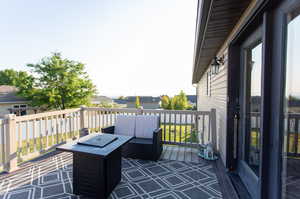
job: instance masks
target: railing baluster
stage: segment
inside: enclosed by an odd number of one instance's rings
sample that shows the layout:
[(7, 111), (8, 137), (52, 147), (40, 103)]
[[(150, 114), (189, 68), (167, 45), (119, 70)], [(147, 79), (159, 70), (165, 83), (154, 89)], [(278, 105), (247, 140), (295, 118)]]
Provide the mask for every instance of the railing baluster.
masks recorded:
[(26, 142), (26, 152), (27, 154), (30, 153), (30, 147), (29, 132), (29, 128), (28, 119), (25, 123), (25, 128)]
[(113, 120), (112, 122), (113, 118), (113, 115), (111, 114), (113, 114), (111, 110), (110, 113), (110, 126), (114, 125), (113, 124)]
[(287, 147), (286, 145), (287, 148), (286, 149), (288, 154), (290, 151), (290, 117), (288, 114), (287, 119)]
[(163, 125), (164, 131), (164, 141), (168, 141), (166, 139), (166, 112), (164, 112), (164, 121)]
[(46, 144), (45, 147), (47, 150), (48, 146), (48, 117), (45, 117), (45, 121), (44, 119), (45, 125), (45, 132), (46, 140), (45, 138), (46, 142), (45, 140)]
[(185, 114), (185, 127), (184, 140), (185, 145), (187, 142), (187, 127), (188, 123), (187, 120), (187, 114)]
[(174, 141), (176, 144), (177, 140), (177, 124), (176, 126), (177, 123), (176, 118), (177, 120), (177, 115), (178, 114), (174, 113)]
[(171, 115), (172, 115), (170, 111), (169, 114), (169, 136), (168, 141), (171, 142)]
[(59, 115), (59, 119), (60, 131), (59, 133), (62, 141), (64, 141), (63, 125), (63, 116), (61, 115)]
[(299, 122), (298, 118), (295, 118), (295, 129), (294, 134), (295, 132), (294, 137), (294, 149), (295, 157), (297, 155), (298, 151), (298, 134), (299, 126)]
[(32, 130), (33, 144), (33, 152), (37, 151), (37, 147), (36, 136), (36, 119), (35, 119), (33, 120), (32, 121)]
[[(258, 150), (259, 148), (259, 136), (260, 132), (259, 134), (260, 129), (259, 124), (259, 118), (258, 114), (256, 115), (255, 113), (255, 117), (256, 123), (255, 121), (256, 126), (255, 131), (255, 137), (256, 135), (255, 140), (255, 149)], [(251, 133), (252, 135), (252, 132)], [(252, 136), (251, 137), (252, 139)]]
[(19, 152), (21, 156), (22, 151), (22, 147), (23, 149), (22, 144), (22, 133), (21, 128), (22, 122), (18, 122), (18, 131), (19, 145)]
[(198, 130), (199, 126), (198, 121), (199, 123), (198, 118), (199, 120), (198, 115), (199, 114), (195, 113), (195, 132), (196, 136), (195, 134), (196, 140), (197, 145), (199, 142), (199, 128)]
[(106, 112), (106, 123), (105, 127), (109, 126), (109, 114), (107, 110)]
[(68, 139), (68, 130), (67, 127), (68, 129), (67, 122), (67, 116), (65, 113), (63, 118), (64, 122), (64, 131), (66, 142)]
[(39, 119), (39, 136), (40, 150), (41, 152), (43, 149), (43, 142), (42, 127), (42, 119), (43, 118)]
[(59, 144), (60, 140), (59, 139), (59, 121), (58, 114), (55, 118), (55, 122), (56, 128), (55, 127), (56, 133), (56, 144)]
[(205, 141), (205, 115), (202, 115), (202, 144), (203, 144), (207, 143)]
[(96, 133), (97, 129), (97, 125), (96, 116), (96, 111), (93, 111), (93, 115), (94, 125), (94, 130)]
[(181, 144), (182, 140), (182, 115), (180, 112), (179, 116), (180, 118), (179, 117), (180, 122), (179, 120), (180, 123), (179, 130), (179, 141)]

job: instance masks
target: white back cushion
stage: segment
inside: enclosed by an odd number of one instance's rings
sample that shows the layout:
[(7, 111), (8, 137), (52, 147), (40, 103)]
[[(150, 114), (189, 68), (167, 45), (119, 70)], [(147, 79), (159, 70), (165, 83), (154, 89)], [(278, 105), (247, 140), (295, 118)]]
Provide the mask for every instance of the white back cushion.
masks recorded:
[(159, 116), (147, 115), (139, 115), (137, 116), (136, 117), (136, 121), (135, 136), (138, 138), (153, 138), (153, 131), (159, 128)]
[(136, 119), (135, 116), (127, 115), (117, 115), (115, 124), (115, 128), (114, 133), (118, 135), (124, 135), (131, 136), (135, 136), (135, 123)]

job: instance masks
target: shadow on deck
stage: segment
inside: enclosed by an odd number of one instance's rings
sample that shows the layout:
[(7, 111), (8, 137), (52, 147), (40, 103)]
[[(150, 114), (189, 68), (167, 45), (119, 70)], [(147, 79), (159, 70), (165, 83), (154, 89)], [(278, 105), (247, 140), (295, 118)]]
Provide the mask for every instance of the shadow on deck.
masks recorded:
[[(184, 147), (165, 145), (161, 160), (156, 162), (130, 159), (122, 159), (122, 179), (109, 198), (118, 198), (135, 199), (150, 198), (171, 199), (175, 198), (180, 199), (191, 199), (222, 198), (219, 184), (215, 172), (213, 164), (198, 158), (196, 149)], [(44, 198), (50, 199), (59, 198), (63, 199), (70, 198), (86, 198), (84, 197), (76, 196), (72, 194), (72, 154), (68, 153), (53, 152), (51, 153), (22, 165), (19, 170), (9, 174), (4, 174), (0, 175), (0, 199), (20, 199), (29, 198), (27, 199)]]

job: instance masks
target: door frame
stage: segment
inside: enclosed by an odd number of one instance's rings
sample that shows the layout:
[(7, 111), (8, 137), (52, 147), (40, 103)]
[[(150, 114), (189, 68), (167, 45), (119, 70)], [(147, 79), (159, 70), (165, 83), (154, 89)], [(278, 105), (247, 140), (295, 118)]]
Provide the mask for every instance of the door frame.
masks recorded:
[[(249, 89), (251, 78), (252, 74), (249, 67), (247, 63), (249, 60), (250, 51), (262, 42), (262, 26), (259, 26), (253, 31), (248, 36), (241, 44), (239, 49), (240, 59), (240, 73), (239, 90), (238, 101), (240, 109), (239, 110), (239, 117), (238, 126), (239, 126), (237, 134), (238, 139), (237, 148), (238, 152), (237, 161), (237, 172), (243, 182), (248, 190), (250, 195), (254, 198), (257, 198), (258, 194), (257, 190), (259, 187), (260, 169), (257, 174), (251, 169), (247, 161), (249, 154), (249, 135), (248, 128), (252, 129), (249, 125), (249, 120), (251, 120), (251, 116), (245, 114), (249, 114), (249, 99), (250, 96)], [(261, 66), (261, 78), (260, 76), (261, 84), (261, 98), (264, 92), (262, 84), (264, 76), (263, 69), (263, 63)], [(260, 106), (260, 110), (262, 110), (263, 105), (261, 101)], [(263, 117), (260, 117), (260, 125), (263, 121)], [(259, 169), (261, 168), (261, 160), (259, 163)], [(260, 129), (260, 135), (262, 135), (262, 129)], [(262, 62), (262, 56), (261, 58), (261, 64)], [(258, 144), (261, 144), (260, 140)], [(262, 148), (260, 145), (260, 149)]]
[(282, 164), (283, 126), (281, 122), (283, 118), (283, 102), (285, 79), (285, 66), (287, 14), (300, 5), (300, 1), (296, 0), (291, 0), (279, 1), (275, 0), (273, 1), (266, 1), (255, 15), (253, 14), (251, 17), (229, 44), (228, 59), (228, 93), (227, 114), (228, 118), (227, 125), (227, 148), (226, 165), (230, 171), (234, 171), (237, 167), (237, 161), (234, 155), (234, 117), (238, 108), (237, 101), (239, 86), (235, 83), (240, 72), (240, 62), (239, 51), (242, 41), (246, 39), (260, 22), (262, 25), (262, 37), (263, 45), (262, 53), (263, 57), (262, 62), (263, 74), (265, 74), (262, 79), (262, 89), (263, 87), (261, 117), (263, 122), (261, 124), (261, 141), (262, 145), (261, 152), (261, 161), (259, 185), (257, 198), (266, 199), (281, 199), (282, 184), (281, 180)]

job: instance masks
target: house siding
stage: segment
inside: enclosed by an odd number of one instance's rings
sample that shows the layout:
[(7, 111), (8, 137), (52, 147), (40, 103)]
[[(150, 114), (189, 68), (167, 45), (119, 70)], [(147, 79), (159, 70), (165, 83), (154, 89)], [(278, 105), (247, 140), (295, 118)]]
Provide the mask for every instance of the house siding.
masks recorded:
[(208, 96), (206, 95), (207, 91), (206, 89), (207, 81), (207, 73), (209, 69), (206, 70), (205, 74), (203, 74), (200, 80), (197, 85), (197, 110), (209, 110), (213, 108), (216, 109), (217, 141), (217, 147), (221, 157), (221, 158), (226, 166), (226, 157), (227, 121), (227, 117), (228, 79), (228, 49), (229, 45), (234, 38), (238, 30), (241, 26), (247, 19), (248, 16), (251, 15), (251, 12), (255, 7), (257, 0), (252, 0), (251, 2), (238, 21), (219, 50), (217, 54), (218, 57), (224, 55), (224, 65), (220, 69), (219, 73), (211, 77), (209, 88), (211, 89)]
[[(228, 67), (227, 60), (228, 56), (227, 49), (223, 52), (225, 61), (224, 65), (220, 67), (219, 73), (216, 75), (211, 75), (210, 81), (207, 81), (207, 74), (210, 70), (208, 68), (206, 72), (202, 77), (197, 85), (197, 108), (202, 111), (209, 110), (213, 108), (216, 109), (217, 141), (217, 148), (220, 154), (223, 161), (225, 162), (226, 158), (226, 134), (227, 112), (227, 87)], [(207, 83), (209, 91), (207, 93)]]

